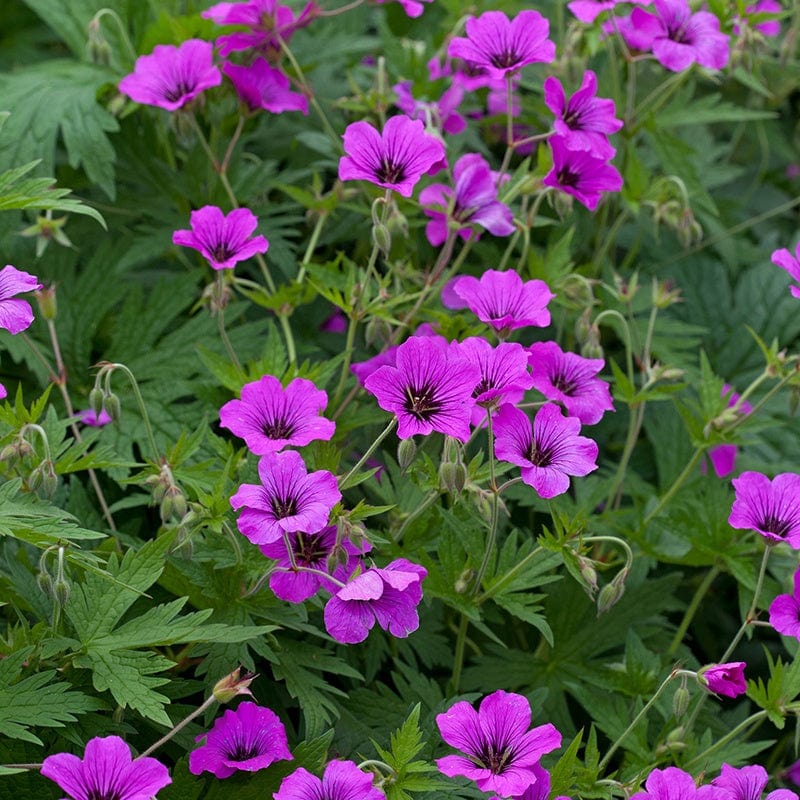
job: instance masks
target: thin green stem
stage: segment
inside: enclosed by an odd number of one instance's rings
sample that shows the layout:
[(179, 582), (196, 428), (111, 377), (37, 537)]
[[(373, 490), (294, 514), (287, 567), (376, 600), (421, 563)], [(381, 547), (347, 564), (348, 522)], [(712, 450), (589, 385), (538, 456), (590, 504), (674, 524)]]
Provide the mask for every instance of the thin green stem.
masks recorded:
[(364, 0), (353, 0), (353, 1), (345, 5), (335, 9), (325, 10), (318, 11), (316, 15), (319, 17), (332, 17), (337, 16), (348, 11), (356, 8), (363, 4)]
[(205, 700), (201, 706), (196, 709), (152, 745), (139, 755), (136, 760), (140, 760), (148, 756), (172, 738), (192, 721), (218, 701), (212, 694)]
[(37, 424), (33, 423), (26, 423), (20, 430), (20, 435), (22, 436), (29, 431), (35, 432), (38, 436), (41, 442), (45, 460), (52, 461), (51, 452), (47, 435), (43, 428)]
[(466, 641), (466, 637), (468, 629), (469, 621), (465, 614), (462, 614), (457, 635), (454, 653), (454, 664), (451, 679), (451, 689), (454, 694), (458, 694), (463, 666)]
[(514, 139), (513, 124), (514, 120), (513, 101), (513, 78), (510, 72), (506, 76), (506, 149), (499, 172), (501, 176), (506, 173), (514, 150)]
[(698, 610), (703, 599), (713, 583), (722, 570), (717, 566), (713, 566), (706, 574), (695, 592), (667, 651), (668, 655), (674, 655), (677, 651), (686, 634), (691, 623)]
[(117, 12), (110, 8), (101, 8), (95, 15), (89, 24), (90, 29), (93, 24), (97, 24), (98, 28), (103, 17), (108, 16), (114, 20), (120, 36), (124, 43), (133, 63), (137, 60), (138, 56), (137, 52), (131, 41), (126, 25), (122, 21)]
[(734, 728), (701, 753), (690, 760), (685, 766), (687, 770), (691, 770), (702, 765), (707, 760), (710, 755), (723, 747), (729, 742), (735, 739), (750, 726), (756, 723), (754, 730), (767, 718), (768, 712), (765, 710), (760, 710), (749, 717), (740, 723)]
[(157, 464), (160, 460), (160, 452), (156, 442), (147, 409), (137, 381), (131, 370), (124, 364), (115, 362), (109, 365), (111, 372), (121, 370), (127, 377), (131, 385), (137, 405), (139, 409), (145, 428), (150, 447), (153, 454), (153, 461)]
[(594, 321), (593, 325), (599, 325), (600, 321), (607, 316), (617, 318), (621, 321), (625, 337), (626, 353), (626, 367), (628, 380), (633, 384), (635, 380), (633, 361), (633, 350), (631, 333), (628, 322), (620, 312), (614, 309), (607, 309), (598, 314)]
[[(344, 353), (345, 357), (334, 397), (332, 405), (337, 405), (343, 394), (349, 374), (349, 369), (354, 349), (355, 335), (358, 324), (358, 319), (354, 312), (350, 313)], [(337, 411), (337, 415), (341, 412), (341, 408)]]
[(480, 605), (495, 595), (507, 586), (519, 572), (525, 568), (527, 564), (543, 552), (544, 548), (538, 546), (527, 555), (497, 581), (485, 592), (477, 598), (477, 605)]
[(431, 506), (441, 496), (441, 492), (437, 490), (432, 490), (428, 495), (423, 502), (416, 507), (404, 520), (397, 532), (392, 537), (394, 542), (398, 543), (402, 538), (410, 524), (415, 520)]
[[(217, 310), (217, 318), (219, 333), (232, 364), (236, 367), (237, 371), (242, 372), (242, 366), (237, 356), (227, 333), (224, 320), (224, 309), (220, 302), (220, 306)], [(222, 271), (218, 271), (217, 276), (217, 287), (220, 300), (222, 299), (224, 292), (224, 280)]]
[(492, 493), (492, 501), (490, 525), (485, 550), (482, 561), (477, 572), (472, 586), (471, 595), (476, 596), (480, 590), (483, 579), (494, 551), (497, 538), (499, 515), (499, 495), (496, 481), (495, 468), (494, 437), (491, 411), (487, 409), (488, 454), (490, 475), (489, 488)]
[[(748, 416), (751, 417), (758, 413), (769, 401), (772, 397), (786, 385), (795, 375), (790, 373), (773, 386), (752, 408), (749, 414), (743, 414), (735, 420), (729, 425), (724, 428), (725, 432), (731, 431), (747, 419)], [(741, 409), (742, 401), (741, 397), (737, 405)]]
[(302, 283), (305, 276), (307, 266), (310, 262), (317, 245), (320, 234), (327, 218), (327, 214), (320, 212), (308, 244), (301, 263), (296, 280), (298, 284)]
[(656, 506), (645, 516), (642, 527), (646, 525), (659, 514), (681, 487), (688, 477), (694, 473), (706, 449), (707, 448), (703, 447), (696, 450), (692, 457), (664, 495), (659, 500)]
[(377, 449), (381, 443), (392, 431), (397, 423), (397, 418), (393, 417), (384, 429), (378, 436), (359, 460), (347, 474), (339, 484), (341, 490), (346, 489), (350, 480), (361, 468), (373, 454)]
[(297, 360), (296, 349), (292, 330), (289, 322), (288, 315), (284, 313), (278, 313), (278, 318), (284, 337), (286, 345), (288, 358), (290, 366), (296, 366)]
[(227, 172), (234, 149), (242, 133), (246, 119), (244, 115), (240, 114), (237, 123), (237, 125), (229, 143), (222, 161), (219, 168), (220, 174), (226, 174)]

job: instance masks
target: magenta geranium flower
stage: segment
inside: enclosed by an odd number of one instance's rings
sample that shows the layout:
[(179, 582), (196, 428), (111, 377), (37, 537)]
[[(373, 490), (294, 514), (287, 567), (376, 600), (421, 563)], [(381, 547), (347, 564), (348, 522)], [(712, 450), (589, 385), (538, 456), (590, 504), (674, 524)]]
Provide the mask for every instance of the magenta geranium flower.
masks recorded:
[(212, 20), (219, 25), (234, 25), (246, 27), (250, 30), (220, 36), (216, 42), (220, 55), (224, 58), (232, 52), (254, 49), (270, 56), (281, 52), (280, 39), (287, 43), (295, 31), (308, 25), (315, 17), (319, 9), (315, 2), (309, 2), (296, 18), (290, 6), (280, 4), (275, 0), (246, 0), (242, 2), (221, 2), (202, 12), (200, 16)]
[(263, 545), (282, 539), (284, 532), (319, 530), (327, 524), (330, 511), (341, 498), (336, 479), (332, 473), (322, 470), (308, 473), (302, 458), (296, 451), (286, 451), (263, 456), (259, 461), (258, 470), (262, 485), (242, 484), (229, 501), (234, 509), (243, 509), (238, 519), (238, 528), (253, 544)]
[(732, 481), (735, 491), (735, 499), (728, 522), (733, 527), (739, 529), (750, 529), (760, 534), (773, 543), (786, 542), (795, 549), (800, 549), (800, 475), (792, 473), (784, 473), (777, 475), (771, 482), (765, 475), (755, 472), (744, 472), (740, 477)]
[(279, 789), (273, 796), (275, 800), (385, 800), (384, 794), (373, 785), (373, 775), (359, 769), (353, 761), (332, 760), (326, 767), (322, 779), (317, 777), (303, 768), (298, 769), (283, 779)]
[(598, 16), (604, 12), (611, 10), (621, 3), (635, 3), (639, 5), (649, 5), (653, 0), (572, 0), (572, 2), (567, 3), (567, 7), (574, 16), (580, 21), (589, 24), (593, 23)]
[(591, 152), (570, 149), (562, 137), (554, 135), (549, 138), (548, 142), (551, 148), (553, 159), (553, 168), (542, 180), (543, 184), (560, 190), (573, 196), (592, 211), (597, 207), (603, 192), (618, 191), (622, 188), (623, 182), (622, 177), (616, 168)]
[(487, 11), (479, 17), (470, 17), (466, 23), (467, 37), (454, 37), (448, 47), (448, 55), (453, 58), (460, 58), (484, 69), (490, 77), (504, 77), (531, 63), (541, 62), (550, 63), (555, 59), (555, 44), (547, 38), (549, 34), (549, 22), (537, 10), (523, 10), (511, 21), (502, 11)]
[(321, 416), (328, 400), (326, 392), (319, 389), (308, 379), (294, 378), (284, 389), (277, 377), (266, 375), (257, 381), (246, 384), (242, 387), (240, 400), (231, 400), (220, 408), (220, 424), (244, 440), (250, 450), (258, 456), (276, 452), (288, 446), (301, 447), (315, 440), (329, 440), (335, 432), (335, 423)]
[[(733, 444), (722, 444), (710, 448), (708, 452), (708, 457), (717, 476), (720, 477), (725, 477), (734, 471), (735, 467), (735, 463), (738, 447)], [(746, 401), (739, 408), (740, 415), (748, 415), (752, 410), (752, 405)], [(738, 404), (740, 396), (737, 392), (733, 392), (728, 401), (728, 407), (730, 408)], [(721, 392), (723, 396), (732, 391), (732, 387), (727, 383), (723, 385)]]
[(265, 768), (277, 761), (294, 759), (289, 750), (285, 728), (276, 714), (271, 710), (251, 702), (243, 702), (234, 710), (226, 710), (223, 715), (215, 720), (212, 730), (197, 737), (197, 742), (205, 739), (205, 743), (189, 753), (189, 769), (192, 774), (198, 775), (204, 772), (210, 772), (218, 778), (223, 779), (231, 776), (238, 770), (254, 772)]
[[(422, 15), (424, 8), (423, 3), (429, 3), (434, 1), (432, 0), (397, 0), (403, 8), (403, 9), (410, 18), (416, 18)], [(379, 4), (383, 4), (387, 2), (392, 2), (392, 0), (374, 0)]]
[(442, 164), (445, 159), (445, 149), (443, 143), (435, 137), (425, 133), (423, 122), (399, 114), (387, 120), (381, 134), (369, 122), (361, 121), (348, 125), (343, 136), (345, 155), (339, 162), (339, 180), (366, 180), (381, 187), (395, 190), (404, 197), (410, 197), (416, 184), (422, 176)]
[[(724, 763), (721, 768), (721, 774), (709, 784), (699, 787), (697, 794), (697, 800), (761, 800), (762, 794), (768, 782), (769, 778), (767, 771), (761, 765), (753, 765), (736, 768)], [(767, 794), (765, 800), (797, 800), (797, 794), (787, 789), (779, 789)]]
[(697, 786), (692, 775), (676, 767), (668, 767), (664, 769), (652, 769), (645, 783), (646, 791), (641, 791), (632, 795), (630, 800), (694, 800), (697, 796)]
[(197, 39), (190, 39), (178, 46), (158, 44), (150, 55), (140, 56), (136, 61), (133, 73), (126, 76), (119, 82), (119, 91), (127, 95), (136, 102), (159, 107), (169, 111), (175, 111), (190, 102), (206, 89), (219, 85), (223, 79), (220, 71), (213, 63), (213, 44)]
[(780, 35), (781, 27), (780, 22), (776, 19), (769, 19), (769, 15), (777, 15), (781, 14), (782, 10), (781, 4), (776, 0), (760, 0), (754, 4), (748, 5), (745, 10), (746, 15), (744, 20), (738, 17), (734, 19), (734, 23), (733, 30), (736, 35), (740, 35), (742, 27), (750, 21), (750, 17), (757, 15), (767, 15), (767, 19), (755, 23), (754, 28), (764, 36), (769, 37), (775, 37)]
[(324, 620), (326, 629), (333, 638), (342, 643), (351, 644), (364, 641), (375, 623), (395, 637), (405, 638), (419, 627), (417, 607), (422, 597), (422, 583), (428, 572), (421, 566), (400, 558), (381, 568), (371, 568), (351, 580), (330, 598), (324, 609)]
[(481, 155), (472, 153), (462, 156), (455, 164), (453, 171), (455, 187), (451, 188), (443, 184), (433, 184), (420, 191), (419, 201), (430, 220), (426, 227), (426, 235), (432, 246), (439, 246), (446, 240), (449, 223), (458, 223), (458, 236), (466, 240), (474, 233), (472, 225), (479, 225), (496, 236), (508, 236), (515, 231), (512, 212), (509, 207), (497, 200), (497, 186), (492, 168)]
[(6, 265), (0, 272), (0, 329), (8, 330), (12, 334), (17, 334), (27, 329), (33, 322), (34, 316), (31, 306), (27, 301), (14, 297), (18, 294), (41, 289), (42, 285), (36, 276), (20, 270), (11, 265)]
[(514, 343), (502, 343), (495, 347), (481, 337), (469, 337), (458, 345), (461, 354), (480, 369), (480, 381), (472, 392), (477, 406), (472, 410), (471, 423), (476, 426), (486, 422), (486, 408), (494, 409), (505, 403), (513, 404), (521, 400), (526, 390), (534, 384), (529, 371), (527, 352), (521, 345)]
[(247, 208), (234, 209), (226, 215), (218, 207), (208, 205), (191, 212), (190, 219), (191, 230), (178, 230), (173, 233), (172, 243), (198, 250), (214, 269), (232, 269), (236, 263), (268, 250), (269, 244), (264, 236), (252, 236), (258, 224), (256, 216)]
[(729, 662), (705, 667), (698, 671), (697, 676), (699, 681), (709, 692), (727, 697), (734, 698), (746, 692), (746, 681), (744, 675), (744, 670), (747, 662)]
[(572, 417), (563, 417), (558, 407), (553, 404), (546, 404), (537, 412), (533, 425), (525, 413), (511, 405), (505, 405), (500, 408), (494, 420), (494, 429), (496, 438), (495, 449), (497, 458), (521, 467), (522, 480), (534, 488), (541, 497), (550, 498), (566, 492), (569, 487), (569, 476), (584, 476), (597, 469), (598, 446), (591, 438), (579, 436), (581, 425), (579, 419)]
[[(529, 326), (544, 327), (550, 324), (550, 313), (546, 306), (554, 296), (545, 282), (537, 279), (524, 282), (515, 271), (500, 272), (495, 270), (486, 270), (480, 279), (470, 276), (459, 277), (449, 284), (448, 291), (460, 300), (458, 307), (468, 307), (480, 320), (499, 332), (506, 334), (511, 330)], [(448, 298), (443, 292), (443, 302)]]
[[(789, 250), (784, 248), (774, 251), (771, 256), (772, 263), (780, 267), (788, 272), (792, 279), (796, 281), (800, 284), (800, 242), (796, 247), (795, 256), (792, 256)], [(800, 299), (800, 285), (794, 286), (794, 285), (789, 287), (793, 296)]]
[(538, 779), (534, 769), (544, 755), (558, 748), (561, 743), (561, 735), (553, 725), (549, 723), (529, 730), (531, 723), (531, 711), (529, 701), (521, 695), (498, 690), (483, 699), (477, 711), (466, 701), (457, 702), (447, 712), (437, 715), (436, 721), (442, 737), (446, 743), (462, 751), (466, 756), (451, 755), (436, 760), (439, 770), (449, 777), (462, 776), (475, 781), (480, 791), (495, 792), (501, 797), (519, 796)]
[(74, 416), (82, 423), (91, 427), (102, 427), (112, 422), (112, 418), (104, 407), (98, 416), (93, 409), (89, 408), (84, 410), (78, 411)]
[(61, 753), (45, 757), (40, 774), (54, 782), (74, 800), (149, 800), (172, 781), (167, 768), (156, 759), (148, 757), (133, 760), (129, 746), (119, 736), (95, 737), (86, 744), (83, 761), (73, 754)]
[(560, 136), (567, 149), (592, 152), (597, 158), (606, 159), (613, 157), (616, 151), (607, 139), (608, 135), (615, 133), (623, 127), (623, 121), (615, 117), (615, 106), (613, 100), (597, 97), (597, 79), (594, 71), (586, 70), (580, 88), (567, 100), (563, 87), (557, 77), (549, 76), (543, 84), (545, 104), (555, 116), (554, 131)]
[[(395, 366), (398, 346), (392, 345), (374, 356), (363, 361), (353, 363), (350, 369), (362, 386), (364, 386), (366, 378), (382, 366)], [(422, 323), (416, 329), (413, 335), (435, 338), (444, 347), (448, 346), (447, 340), (435, 331), (432, 325), (428, 323)]]
[(784, 635), (794, 637), (800, 640), (800, 568), (795, 573), (793, 578), (794, 588), (792, 594), (783, 594), (776, 596), (769, 608), (769, 622), (775, 630)]
[(289, 78), (278, 69), (271, 67), (265, 59), (259, 58), (248, 66), (238, 65), (228, 62), (222, 65), (222, 72), (231, 80), (240, 99), (253, 111), (261, 109), (276, 113), (282, 113), (288, 111), (300, 111), (304, 114), (308, 115), (308, 100), (304, 95), (291, 91)]
[(480, 378), (480, 371), (441, 338), (413, 336), (399, 346), (395, 354), (396, 366), (382, 366), (365, 379), (364, 387), (377, 398), (378, 406), (397, 415), (399, 439), (405, 439), (418, 434), (426, 435), (436, 431), (466, 442), (470, 435), (470, 413), (474, 403), (472, 393)]
[[(314, 595), (321, 586), (332, 592), (336, 592), (336, 584), (317, 574), (293, 569), (284, 541), (280, 540), (260, 546), (261, 553), (277, 562), (276, 569), (270, 576), (269, 586), (278, 598), (298, 604)], [(337, 526), (328, 526), (315, 533), (295, 532), (286, 534), (292, 549), (295, 566), (306, 567), (328, 573), (327, 561), (337, 543)], [(338, 566), (331, 574), (333, 578), (341, 582), (348, 580), (360, 563), (360, 556), (372, 549), (368, 541), (364, 540), (360, 549), (346, 539), (338, 545), (345, 558), (345, 563)]]
[(453, 85), (443, 93), (438, 101), (426, 101), (415, 99), (411, 91), (412, 81), (405, 81), (392, 87), (397, 97), (395, 104), (406, 115), (413, 119), (417, 119), (449, 135), (461, 133), (466, 127), (466, 119), (456, 111), (463, 99), (464, 89), (458, 85)]
[(629, 47), (643, 51), (651, 51), (661, 65), (672, 71), (679, 72), (688, 68), (694, 63), (712, 70), (722, 69), (728, 62), (730, 53), (729, 38), (720, 31), (719, 18), (707, 11), (692, 12), (688, 0), (653, 0), (655, 13), (647, 12), (639, 8), (633, 10), (630, 17), (618, 20), (619, 30)]
[(583, 425), (593, 425), (600, 421), (606, 411), (613, 411), (614, 407), (608, 383), (596, 376), (604, 368), (604, 359), (589, 359), (570, 352), (562, 351), (557, 342), (536, 342), (529, 348), (533, 387), (540, 391), (547, 399), (562, 403), (570, 416), (577, 417)]
[(6, 398), (7, 396), (7, 391), (3, 384), (0, 383), (0, 400)]

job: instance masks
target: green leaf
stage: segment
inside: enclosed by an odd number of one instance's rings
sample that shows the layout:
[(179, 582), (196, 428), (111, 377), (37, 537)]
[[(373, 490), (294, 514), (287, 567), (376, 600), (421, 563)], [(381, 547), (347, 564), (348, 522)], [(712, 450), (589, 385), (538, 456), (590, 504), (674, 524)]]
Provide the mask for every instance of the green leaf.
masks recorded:
[(655, 115), (656, 124), (661, 128), (702, 125), (719, 122), (741, 122), (758, 120), (773, 119), (778, 116), (777, 112), (756, 110), (743, 107), (722, 99), (719, 93), (711, 93), (703, 97), (690, 97), (691, 91), (680, 94), (677, 100)]

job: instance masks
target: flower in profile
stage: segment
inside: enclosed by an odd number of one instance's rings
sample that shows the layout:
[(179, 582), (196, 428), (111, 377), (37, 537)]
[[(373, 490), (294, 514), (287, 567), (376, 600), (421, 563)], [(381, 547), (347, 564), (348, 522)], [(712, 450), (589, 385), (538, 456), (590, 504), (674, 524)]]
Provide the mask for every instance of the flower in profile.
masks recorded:
[(102, 427), (112, 422), (112, 418), (104, 407), (101, 409), (99, 415), (95, 413), (94, 409), (91, 408), (79, 411), (74, 415), (80, 422), (91, 427)]
[(277, 800), (341, 800), (385, 800), (384, 794), (374, 786), (372, 775), (361, 770), (353, 761), (332, 760), (326, 765), (322, 780), (303, 768), (299, 768), (294, 772), (283, 779), (279, 789), (273, 796)]
[[(412, 18), (416, 18), (422, 15), (424, 8), (423, 3), (429, 3), (434, 1), (432, 0), (396, 0), (400, 3), (408, 17)], [(375, 0), (379, 4), (383, 4), (386, 2), (390, 2), (393, 0)]]
[(467, 37), (454, 37), (448, 47), (448, 55), (452, 58), (460, 58), (484, 69), (490, 77), (504, 77), (531, 63), (541, 62), (550, 63), (555, 59), (555, 44), (547, 38), (549, 34), (549, 22), (537, 10), (523, 10), (511, 21), (502, 11), (488, 11), (477, 17), (470, 17), (466, 23)]
[(205, 90), (221, 84), (222, 76), (218, 68), (213, 65), (213, 44), (197, 39), (190, 39), (178, 46), (158, 44), (150, 55), (141, 56), (136, 60), (134, 72), (124, 77), (119, 84), (119, 91), (127, 95), (135, 102), (159, 107), (169, 111), (175, 111), (190, 102)]
[(560, 190), (575, 197), (590, 210), (595, 210), (601, 198), (603, 192), (621, 190), (623, 183), (622, 177), (615, 167), (588, 151), (570, 149), (562, 137), (554, 135), (549, 140), (553, 158), (553, 168), (542, 180), (543, 184)]
[(7, 396), (7, 391), (3, 384), (0, 383), (0, 400), (5, 399)]
[(518, 343), (502, 343), (494, 347), (482, 337), (469, 337), (458, 345), (461, 354), (480, 369), (480, 380), (472, 392), (477, 406), (472, 410), (471, 423), (475, 426), (483, 424), (486, 420), (486, 409), (495, 409), (503, 403), (515, 403), (521, 400), (525, 392), (533, 383), (528, 367), (527, 351)]
[(394, 561), (383, 568), (370, 568), (351, 580), (330, 598), (324, 609), (324, 621), (327, 632), (336, 640), (345, 644), (354, 644), (365, 640), (375, 623), (395, 637), (405, 638), (419, 627), (417, 607), (422, 597), (422, 583), (428, 572), (421, 566), (402, 558)]
[(458, 85), (453, 85), (443, 93), (438, 101), (425, 101), (415, 99), (411, 91), (412, 81), (405, 81), (392, 86), (397, 98), (395, 103), (401, 111), (412, 119), (417, 119), (449, 135), (461, 133), (466, 127), (466, 119), (456, 111), (463, 99), (464, 89)]
[(253, 111), (261, 109), (277, 114), (289, 111), (300, 111), (304, 114), (308, 115), (308, 100), (304, 95), (291, 91), (289, 78), (278, 69), (271, 67), (264, 58), (257, 58), (249, 67), (226, 62), (222, 67), (222, 71), (232, 82), (241, 100)]
[(270, 56), (281, 52), (281, 39), (286, 44), (297, 29), (307, 26), (315, 17), (319, 9), (315, 2), (309, 2), (296, 18), (290, 6), (280, 4), (275, 0), (246, 0), (242, 2), (221, 2), (202, 12), (200, 16), (212, 20), (219, 25), (234, 25), (246, 27), (250, 30), (220, 36), (216, 43), (220, 54), (223, 58), (234, 52), (253, 49)]
[(608, 135), (615, 133), (623, 127), (623, 121), (615, 117), (615, 108), (613, 100), (597, 97), (597, 79), (594, 71), (586, 70), (580, 88), (567, 100), (564, 90), (559, 80), (554, 75), (547, 78), (543, 84), (545, 104), (556, 117), (554, 124), (555, 133), (561, 136), (566, 149), (592, 152), (598, 158), (607, 159), (613, 157), (616, 151), (607, 139)]
[(133, 760), (129, 746), (118, 736), (94, 737), (87, 743), (82, 760), (73, 754), (61, 753), (46, 757), (41, 768), (41, 774), (55, 783), (74, 800), (149, 800), (172, 781), (167, 768), (156, 759), (148, 757)]
[(8, 330), (12, 334), (17, 334), (25, 330), (32, 324), (34, 317), (31, 305), (27, 301), (14, 297), (18, 294), (43, 288), (37, 277), (18, 269), (11, 265), (6, 265), (0, 272), (0, 329)]
[(257, 381), (245, 384), (241, 391), (241, 399), (230, 400), (220, 408), (220, 424), (244, 440), (250, 451), (259, 456), (279, 451), (288, 446), (301, 447), (315, 440), (329, 440), (335, 432), (335, 423), (321, 416), (328, 400), (326, 392), (319, 389), (308, 379), (295, 378), (284, 388), (276, 376), (266, 375)]
[(509, 207), (497, 200), (497, 187), (491, 167), (481, 155), (472, 153), (462, 156), (453, 167), (454, 189), (442, 184), (433, 184), (420, 191), (419, 201), (430, 220), (426, 227), (426, 235), (432, 246), (439, 246), (446, 240), (450, 221), (458, 224), (458, 235), (465, 240), (475, 234), (472, 226), (479, 225), (496, 236), (508, 236), (515, 231), (512, 212)]
[(466, 442), (470, 435), (470, 412), (474, 404), (472, 393), (480, 378), (479, 370), (441, 338), (413, 336), (399, 346), (395, 354), (396, 366), (383, 365), (365, 379), (364, 387), (375, 396), (380, 407), (395, 414), (398, 420), (398, 438), (405, 439), (418, 434), (426, 435), (436, 431)]
[(199, 775), (204, 772), (210, 772), (216, 777), (222, 779), (229, 777), (238, 770), (253, 772), (263, 769), (279, 760), (294, 760), (289, 750), (285, 728), (276, 714), (268, 708), (247, 701), (242, 703), (234, 710), (227, 709), (222, 716), (216, 719), (210, 731), (197, 737), (197, 742), (205, 738), (205, 743), (189, 753), (189, 769), (192, 774)]
[(613, 411), (614, 407), (608, 383), (596, 376), (604, 367), (604, 359), (588, 359), (574, 353), (562, 351), (556, 341), (533, 343), (528, 350), (532, 376), (532, 385), (548, 399), (563, 404), (570, 416), (577, 417), (583, 425), (593, 425), (600, 421), (606, 411)]
[(539, 765), (542, 756), (558, 748), (561, 743), (561, 735), (553, 725), (549, 723), (529, 730), (531, 723), (530, 702), (522, 695), (498, 690), (483, 699), (477, 712), (469, 703), (462, 701), (455, 703), (447, 712), (437, 715), (436, 720), (440, 733), (446, 743), (462, 751), (466, 756), (453, 755), (438, 759), (436, 763), (440, 771), (449, 777), (462, 776), (475, 781), (480, 791), (495, 792), (501, 797), (518, 797), (537, 781), (538, 775), (534, 768)]
[(747, 662), (729, 662), (704, 667), (698, 671), (697, 676), (700, 685), (712, 693), (727, 697), (734, 698), (746, 692), (746, 681), (744, 675), (744, 670)]
[(794, 637), (800, 640), (800, 568), (795, 572), (793, 580), (794, 588), (792, 594), (780, 594), (774, 599), (769, 608), (769, 622), (775, 630), (784, 635)]
[(232, 269), (236, 263), (268, 250), (269, 244), (264, 236), (252, 236), (259, 222), (256, 217), (248, 208), (237, 208), (225, 215), (219, 207), (208, 205), (191, 212), (190, 219), (191, 230), (178, 230), (173, 233), (172, 243), (198, 250), (215, 270)]
[(598, 16), (604, 12), (611, 10), (621, 3), (635, 3), (639, 5), (649, 5), (653, 0), (572, 0), (572, 2), (567, 3), (567, 7), (574, 16), (580, 21), (589, 24), (593, 23)]
[[(734, 444), (722, 444), (709, 448), (708, 457), (717, 476), (721, 478), (725, 477), (734, 471), (738, 447)], [(728, 409), (738, 405), (740, 395), (732, 391), (732, 387), (727, 383), (722, 386), (722, 396), (732, 392), (728, 402)], [(738, 413), (743, 416), (748, 414), (753, 410), (750, 402), (744, 401), (738, 409)]]
[(410, 197), (416, 184), (423, 175), (438, 167), (445, 159), (445, 148), (441, 141), (433, 136), (425, 133), (423, 123), (419, 120), (413, 120), (405, 115), (397, 115), (387, 120), (381, 134), (369, 122), (361, 121), (348, 125), (343, 135), (345, 155), (339, 161), (339, 180), (366, 180), (381, 187), (395, 190), (404, 197)]
[(497, 458), (521, 467), (522, 480), (534, 488), (541, 497), (550, 498), (566, 492), (569, 487), (569, 476), (584, 476), (597, 469), (598, 446), (592, 439), (578, 435), (582, 424), (578, 418), (562, 416), (560, 409), (555, 404), (546, 404), (537, 413), (532, 426), (527, 414), (511, 405), (503, 405), (495, 417), (494, 426), (496, 438), (495, 450)]
[(242, 484), (229, 501), (234, 509), (243, 509), (238, 519), (238, 527), (241, 533), (255, 544), (262, 545), (282, 539), (284, 532), (311, 530), (319, 530), (327, 524), (330, 511), (341, 498), (336, 479), (332, 473), (322, 470), (308, 473), (302, 458), (296, 451), (284, 451), (263, 456), (258, 462), (258, 470), (262, 485)]
[(643, 51), (651, 51), (655, 57), (666, 69), (677, 72), (687, 69), (694, 63), (712, 70), (722, 69), (728, 63), (730, 52), (728, 36), (720, 31), (719, 18), (707, 11), (692, 12), (688, 0), (654, 0), (655, 14), (635, 7), (630, 17), (618, 20), (619, 30), (629, 47)]
[(443, 293), (443, 302), (449, 297), (459, 298), (459, 304), (454, 307), (468, 307), (482, 321), (503, 335), (514, 329), (531, 326), (544, 327), (550, 324), (550, 313), (546, 306), (554, 296), (545, 282), (537, 279), (524, 282), (515, 271), (486, 270), (479, 279), (471, 276), (461, 276), (448, 285), (449, 296)]
[(739, 36), (743, 29), (749, 22), (749, 18), (758, 15), (765, 15), (768, 17), (754, 24), (754, 28), (762, 35), (768, 37), (775, 37), (780, 35), (781, 27), (779, 19), (770, 19), (769, 15), (779, 15), (782, 11), (780, 3), (776, 0), (759, 0), (754, 4), (748, 5), (745, 10), (745, 19), (737, 17), (734, 20), (733, 32)]
[(771, 543), (786, 542), (795, 549), (800, 549), (800, 475), (793, 473), (783, 473), (778, 475), (771, 481), (764, 474), (748, 471), (732, 481), (735, 491), (735, 498), (728, 522), (735, 529), (751, 529), (763, 536)]
[(783, 773), (783, 777), (796, 785), (800, 786), (800, 761), (796, 761)]
[[(766, 769), (759, 765), (754, 765), (735, 768), (727, 764), (723, 763), (721, 767), (721, 774), (710, 783), (699, 788), (697, 794), (698, 800), (760, 800), (769, 779)], [(797, 794), (787, 789), (779, 789), (767, 794), (765, 800), (797, 800)]]
[(697, 796), (697, 786), (692, 775), (676, 767), (668, 767), (664, 769), (652, 769), (645, 783), (646, 791), (637, 792), (631, 796), (630, 800), (694, 800)]
[[(800, 242), (795, 249), (795, 256), (792, 256), (789, 250), (784, 248), (774, 251), (771, 256), (772, 263), (780, 267), (788, 272), (792, 279), (796, 281), (800, 284)], [(789, 287), (792, 295), (800, 300), (800, 285), (794, 286)]]
[[(277, 597), (288, 602), (299, 603), (313, 596), (322, 586), (332, 592), (336, 592), (336, 584), (315, 573), (306, 572), (293, 568), (285, 542), (281, 540), (260, 546), (261, 553), (277, 561), (277, 569), (270, 574), (269, 585)], [(287, 535), (296, 567), (308, 567), (321, 572), (328, 572), (328, 560), (337, 546), (337, 531), (336, 526), (328, 526), (315, 533), (292, 532)], [(345, 561), (329, 574), (340, 582), (348, 580), (360, 563), (360, 556), (371, 549), (371, 545), (365, 539), (360, 549), (345, 538), (338, 546)]]

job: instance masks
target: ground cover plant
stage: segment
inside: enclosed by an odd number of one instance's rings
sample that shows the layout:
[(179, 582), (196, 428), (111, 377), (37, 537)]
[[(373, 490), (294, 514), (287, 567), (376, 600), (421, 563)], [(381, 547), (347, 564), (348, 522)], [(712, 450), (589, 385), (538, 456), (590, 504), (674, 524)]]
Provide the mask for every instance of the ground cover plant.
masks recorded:
[(777, 0), (543, 0), (535, 4), (504, 0), (233, 0), (28, 0), (3, 6), (0, 84), (0, 383), (0, 798), (368, 800), (424, 798), (587, 798), (789, 800), (800, 781), (800, 432), (800, 248), (798, 244), (800, 9)]

